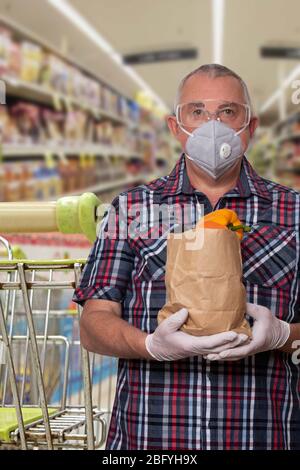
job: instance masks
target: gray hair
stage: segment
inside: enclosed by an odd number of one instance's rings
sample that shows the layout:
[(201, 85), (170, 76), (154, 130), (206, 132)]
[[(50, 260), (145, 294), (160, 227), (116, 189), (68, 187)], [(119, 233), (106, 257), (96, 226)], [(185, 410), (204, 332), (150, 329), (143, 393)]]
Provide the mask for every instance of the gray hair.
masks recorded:
[(222, 65), (218, 64), (206, 64), (199, 67), (188, 74), (182, 79), (180, 83), (177, 91), (176, 98), (174, 105), (174, 113), (176, 113), (176, 108), (179, 103), (180, 96), (183, 88), (188, 79), (193, 76), (198, 75), (206, 75), (211, 78), (215, 78), (228, 76), (236, 78), (239, 82), (243, 90), (244, 95), (246, 103), (250, 106), (251, 118), (254, 114), (254, 110), (253, 106), (247, 86), (240, 76), (230, 69)]

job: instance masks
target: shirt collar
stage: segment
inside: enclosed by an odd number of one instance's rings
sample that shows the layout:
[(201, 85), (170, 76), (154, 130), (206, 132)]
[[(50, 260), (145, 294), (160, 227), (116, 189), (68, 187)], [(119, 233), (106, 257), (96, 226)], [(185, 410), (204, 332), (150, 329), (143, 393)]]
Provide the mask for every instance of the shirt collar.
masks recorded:
[[(271, 196), (264, 179), (258, 175), (249, 162), (245, 155), (243, 155), (240, 174), (236, 186), (227, 192), (226, 196), (248, 197), (253, 194), (265, 199), (271, 199)], [(192, 194), (196, 191), (191, 184), (186, 171), (185, 155), (183, 152), (168, 177), (161, 197), (174, 196), (180, 194)]]

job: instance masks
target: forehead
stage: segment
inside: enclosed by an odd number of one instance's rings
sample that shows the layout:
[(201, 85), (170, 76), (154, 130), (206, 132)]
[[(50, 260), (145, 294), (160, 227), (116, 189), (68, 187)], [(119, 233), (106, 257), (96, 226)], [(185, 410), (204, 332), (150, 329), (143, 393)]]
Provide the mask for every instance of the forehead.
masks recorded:
[(188, 79), (185, 83), (181, 91), (179, 99), (179, 103), (182, 103), (204, 99), (218, 99), (228, 101), (245, 102), (244, 91), (239, 81), (234, 77), (229, 76), (221, 77), (214, 77), (214, 78), (201, 74), (196, 74)]

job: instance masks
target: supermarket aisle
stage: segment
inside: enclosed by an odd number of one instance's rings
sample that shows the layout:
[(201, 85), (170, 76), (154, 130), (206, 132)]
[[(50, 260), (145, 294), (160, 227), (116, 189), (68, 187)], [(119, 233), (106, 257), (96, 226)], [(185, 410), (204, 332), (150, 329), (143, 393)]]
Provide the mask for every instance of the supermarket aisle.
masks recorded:
[[(91, 354), (80, 355), (80, 341), (76, 305), (71, 298), (97, 235), (103, 215), (121, 192), (139, 187), (159, 177), (168, 175), (178, 161), (182, 151), (179, 135), (184, 126), (191, 130), (184, 133), (186, 138), (210, 116), (208, 109), (214, 97), (207, 100), (201, 96), (192, 101), (177, 103), (177, 90), (182, 78), (202, 64), (224, 64), (242, 76), (249, 88), (252, 101), (232, 103), (229, 99), (212, 112), (219, 116), (233, 104), (243, 114), (241, 126), (257, 115), (259, 124), (246, 156), (259, 175), (300, 192), (300, 72), (299, 23), (300, 6), (298, 0), (188, 0), (166, 0), (156, 2), (145, 0), (0, 0), (0, 236), (4, 239), (0, 244), (0, 298), (3, 314), (1, 342), (7, 329), (16, 363), (16, 391), (8, 383), (8, 362), (0, 371), (0, 442), (17, 447), (26, 446), (26, 437), (20, 430), (21, 416), (5, 415), (10, 425), (1, 429), (1, 413), (14, 406), (19, 389), (23, 410), (34, 404), (34, 415), (29, 409), (29, 445), (51, 446), (51, 424), (42, 415), (67, 395), (72, 408), (84, 403), (90, 412), (90, 418), (99, 422), (99, 412), (105, 412), (108, 424), (116, 388), (116, 360)], [(92, 447), (91, 423), (87, 424), (81, 410), (72, 410), (73, 415), (58, 416), (63, 425), (75, 422), (72, 437), (65, 429), (65, 443), (78, 432), (81, 447)], [(39, 371), (34, 359), (39, 353), (46, 384), (45, 410), (39, 397), (40, 389), (36, 384)], [(157, 268), (155, 281), (162, 284), (163, 258), (160, 250), (157, 264), (149, 267), (148, 279)], [(82, 194), (95, 194), (92, 205), (80, 205)], [(69, 390), (64, 387), (64, 372), (70, 359)], [(268, 288), (270, 268), (257, 275)], [(35, 221), (46, 220), (50, 231), (44, 226), (34, 232)], [(171, 116), (176, 123), (173, 137), (166, 120)], [(14, 261), (9, 265), (6, 240), (11, 245)], [(46, 356), (47, 347), (51, 352), (54, 361), (49, 367)], [(35, 336), (37, 341), (35, 354), (28, 351)], [(92, 404), (88, 401), (90, 376), (92, 380)], [(13, 228), (4, 229), (4, 213)], [(94, 275), (92, 281), (108, 274), (101, 272)], [(151, 323), (148, 318), (143, 324), (145, 331)], [(36, 330), (30, 334), (30, 318)], [(196, 155), (208, 159), (210, 152)], [(284, 255), (275, 265), (282, 266)], [(67, 286), (69, 293), (60, 295)]]

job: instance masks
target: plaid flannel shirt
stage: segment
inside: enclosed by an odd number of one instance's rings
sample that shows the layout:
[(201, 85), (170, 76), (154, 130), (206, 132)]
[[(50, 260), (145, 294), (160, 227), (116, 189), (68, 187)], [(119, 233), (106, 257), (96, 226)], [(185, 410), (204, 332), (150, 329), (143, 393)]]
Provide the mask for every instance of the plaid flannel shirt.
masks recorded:
[[(237, 361), (209, 362), (199, 356), (172, 362), (119, 359), (116, 394), (106, 448), (111, 449), (229, 450), (300, 449), (300, 365), (293, 361), (291, 355), (277, 351), (269, 351)], [(224, 194), (213, 209), (205, 194), (192, 187), (187, 175), (183, 153), (170, 174), (120, 194), (127, 199), (127, 208), (143, 203), (143, 212), (151, 219), (152, 204), (190, 204), (192, 228), (199, 218), (198, 205), (204, 204), (204, 214), (225, 207), (236, 211), (241, 221), (252, 227), (252, 231), (246, 234), (241, 244), (243, 267), (243, 280), (247, 294), (247, 301), (266, 306), (279, 318), (291, 323), (300, 322), (299, 307), (299, 256), (300, 252), (299, 235), (300, 195), (297, 191), (260, 177), (244, 155), (236, 187)], [(102, 222), (100, 233), (91, 251), (73, 300), (81, 304), (87, 299), (105, 299), (121, 303), (123, 319), (145, 332), (152, 333), (157, 326), (157, 313), (166, 301), (165, 281), (166, 237), (159, 235), (152, 240), (142, 236), (105, 238), (110, 212), (108, 211)], [(118, 219), (120, 208), (120, 197), (112, 201)]]

